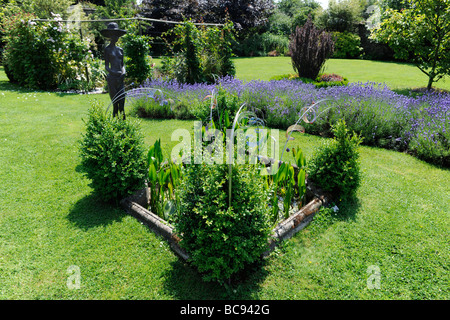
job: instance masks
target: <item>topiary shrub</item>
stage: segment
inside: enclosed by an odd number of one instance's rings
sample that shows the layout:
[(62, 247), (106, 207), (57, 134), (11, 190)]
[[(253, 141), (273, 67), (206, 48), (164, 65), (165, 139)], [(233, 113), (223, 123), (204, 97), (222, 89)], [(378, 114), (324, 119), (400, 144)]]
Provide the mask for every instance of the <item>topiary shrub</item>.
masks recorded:
[(232, 171), (233, 188), (232, 193), (232, 205), (228, 206), (228, 165), (216, 165), (194, 164), (183, 166), (181, 187), (177, 190), (180, 202), (180, 208), (175, 226), (182, 239), (181, 245), (190, 255), (192, 262), (204, 276), (204, 280), (223, 281), (229, 279), (247, 265), (259, 259), (266, 249), (270, 232), (269, 211), (267, 203), (268, 195), (262, 184), (261, 177), (255, 167), (251, 165), (234, 165)]
[(360, 183), (360, 168), (358, 160), (359, 154), (357, 149), (362, 140), (359, 136), (354, 133), (350, 136), (344, 120), (339, 120), (332, 128), (334, 135), (334, 139), (327, 141), (325, 145), (318, 149), (311, 160), (308, 164), (308, 169), (309, 179), (325, 191), (330, 192), (336, 201), (352, 197), (355, 193)]
[(124, 120), (106, 114), (103, 109), (97, 104), (93, 104), (89, 111), (88, 118), (86, 122), (86, 133), (83, 134), (79, 145), (79, 149), (81, 158), (81, 165), (84, 172), (91, 181), (90, 185), (101, 198), (106, 201), (119, 201), (119, 200), (144, 186), (144, 179), (146, 172), (146, 161), (142, 134), (140, 133), (138, 124), (129, 120)]

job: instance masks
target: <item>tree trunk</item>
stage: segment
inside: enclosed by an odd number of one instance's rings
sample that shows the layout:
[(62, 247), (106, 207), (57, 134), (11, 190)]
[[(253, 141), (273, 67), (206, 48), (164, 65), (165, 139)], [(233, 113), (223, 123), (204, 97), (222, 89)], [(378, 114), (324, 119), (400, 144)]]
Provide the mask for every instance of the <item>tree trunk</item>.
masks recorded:
[(429, 92), (432, 88), (432, 85), (434, 81), (434, 76), (430, 75), (429, 77), (428, 86), (427, 84), (427, 89)]

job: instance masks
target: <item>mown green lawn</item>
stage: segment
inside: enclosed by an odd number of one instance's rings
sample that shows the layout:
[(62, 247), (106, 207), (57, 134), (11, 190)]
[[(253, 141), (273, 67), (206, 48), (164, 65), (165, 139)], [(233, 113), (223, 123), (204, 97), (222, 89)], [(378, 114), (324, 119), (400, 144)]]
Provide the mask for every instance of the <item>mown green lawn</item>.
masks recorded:
[[(427, 76), (421, 72), (418, 68), (411, 64), (396, 62), (392, 62), (350, 59), (330, 59), (326, 62), (323, 73), (335, 73), (348, 78), (350, 82), (368, 82), (384, 83), (393, 90), (398, 90), (403, 93), (408, 89), (423, 88), (427, 86), (428, 80)], [(236, 69), (236, 77), (244, 81), (259, 80), (267, 81), (276, 76), (294, 73), (290, 57), (244, 57), (240, 58), (233, 58)], [(450, 77), (448, 76), (438, 82), (433, 84), (434, 87), (450, 91)], [(161, 66), (161, 59), (154, 59), (157, 66)]]
[[(83, 120), (92, 101), (96, 99), (107, 105), (110, 101), (108, 95), (81, 95), (26, 91), (9, 84), (0, 68), (0, 299), (286, 299), (449, 299), (449, 251), (448, 242), (450, 226), (450, 172), (428, 164), (403, 153), (361, 146), (362, 184), (357, 194), (357, 201), (342, 205), (337, 216), (317, 215), (311, 225), (287, 242), (260, 265), (252, 267), (229, 288), (213, 283), (204, 283), (197, 272), (178, 258), (164, 241), (120, 208), (100, 202), (88, 185), (89, 181), (80, 173), (77, 143), (84, 128)], [(171, 142), (171, 132), (177, 128), (192, 129), (192, 121), (171, 121), (140, 120), (147, 146), (160, 137), (166, 153), (178, 142)], [(296, 133), (293, 145), (301, 146), (308, 158), (324, 139)], [(69, 289), (70, 266), (79, 266), (81, 289)], [(375, 267), (380, 271), (380, 287), (370, 289), (371, 272)]]
[[(329, 59), (325, 65), (324, 73), (335, 73), (348, 78), (350, 82), (369, 82), (384, 83), (392, 89), (406, 89), (427, 87), (428, 79), (418, 68), (412, 65), (404, 63), (348, 59)], [(268, 80), (273, 76), (294, 73), (292, 66), (290, 57), (259, 57), (257, 58), (235, 58), (234, 62), (237, 70), (236, 77), (243, 80), (247, 81), (255, 79)], [(450, 77), (447, 77), (434, 84), (435, 87), (447, 90), (450, 90)]]

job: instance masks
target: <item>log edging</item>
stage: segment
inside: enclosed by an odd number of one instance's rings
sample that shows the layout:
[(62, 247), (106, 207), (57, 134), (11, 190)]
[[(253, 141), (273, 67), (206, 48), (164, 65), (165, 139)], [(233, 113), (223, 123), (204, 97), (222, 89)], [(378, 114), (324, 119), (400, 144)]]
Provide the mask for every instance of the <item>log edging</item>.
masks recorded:
[[(185, 261), (189, 260), (189, 255), (179, 244), (181, 240), (174, 231), (174, 227), (169, 223), (152, 212), (146, 209), (149, 203), (149, 188), (145, 188), (138, 191), (133, 195), (122, 200), (120, 204), (128, 213), (144, 223), (155, 233), (161, 236), (168, 241), (171, 248), (177, 254)], [(312, 221), (314, 216), (322, 206), (328, 204), (328, 198), (310, 184), (307, 184), (307, 195), (311, 200), (298, 211), (279, 223), (274, 229), (271, 237), (268, 242), (268, 250), (264, 252), (263, 257), (267, 257), (279, 244), (293, 236), (308, 225)]]

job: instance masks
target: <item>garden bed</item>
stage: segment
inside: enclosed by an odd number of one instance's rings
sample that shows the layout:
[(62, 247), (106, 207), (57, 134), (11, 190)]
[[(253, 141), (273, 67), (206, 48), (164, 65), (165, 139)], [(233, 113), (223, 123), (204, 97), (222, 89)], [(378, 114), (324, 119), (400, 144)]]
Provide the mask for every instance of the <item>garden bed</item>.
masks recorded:
[[(152, 231), (161, 236), (168, 241), (173, 251), (186, 261), (189, 260), (189, 254), (183, 250), (179, 244), (181, 240), (179, 236), (174, 232), (174, 227), (169, 223), (154, 213), (145, 208), (149, 207), (150, 199), (150, 188), (143, 188), (132, 195), (122, 200), (121, 205), (127, 212), (147, 225)], [(290, 238), (305, 227), (312, 221), (315, 214), (321, 207), (329, 203), (329, 196), (325, 195), (322, 191), (316, 188), (312, 183), (307, 181), (307, 185), (306, 199), (310, 199), (308, 203), (299, 210), (280, 222), (273, 228), (272, 235), (269, 240), (268, 249), (264, 254), (265, 257), (281, 242)]]

